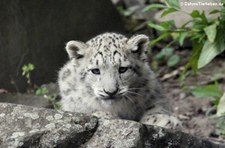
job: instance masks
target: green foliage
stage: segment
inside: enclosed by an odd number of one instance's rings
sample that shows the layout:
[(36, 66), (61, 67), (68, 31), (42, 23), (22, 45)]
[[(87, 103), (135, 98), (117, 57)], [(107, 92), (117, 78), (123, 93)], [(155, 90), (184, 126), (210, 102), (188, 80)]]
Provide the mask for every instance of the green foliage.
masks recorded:
[(127, 8), (129, 9), (125, 9), (121, 6), (118, 6), (117, 9), (121, 15), (122, 14), (124, 16), (128, 17), (132, 15), (135, 11), (139, 9), (139, 6), (134, 6)]
[(147, 6), (143, 9), (143, 13), (144, 12), (154, 9), (161, 8), (166, 8), (168, 7), (162, 4), (152, 4)]
[[(175, 27), (174, 21), (169, 21), (161, 22), (160, 24), (156, 24), (150, 21), (146, 22), (148, 26), (157, 30), (163, 33), (159, 37), (152, 41), (150, 45), (152, 46), (164, 39), (168, 37), (172, 37), (173, 41), (171, 42), (177, 42), (182, 47), (184, 42), (188, 37), (192, 42), (193, 48), (191, 58), (190, 56), (189, 61), (186, 65), (183, 75), (190, 66), (195, 73), (200, 68), (202, 68), (212, 61), (216, 56), (222, 53), (225, 49), (225, 40), (224, 36), (225, 32), (225, 10), (224, 6), (221, 10), (214, 10), (209, 13), (211, 14), (220, 13), (220, 17), (211, 20), (206, 17), (205, 12), (201, 12), (198, 10), (194, 10), (190, 13), (180, 10), (179, 1), (177, 0), (165, 0), (167, 5), (157, 4), (149, 5), (144, 8), (144, 12), (156, 8), (163, 8), (163, 13), (162, 11), (161, 18), (171, 13), (179, 11), (180, 12), (185, 13), (191, 17), (192, 19), (179, 28)], [(172, 59), (178, 59), (177, 57)]]
[(175, 54), (176, 55), (172, 55), (167, 62), (167, 64), (169, 67), (173, 67), (173, 66), (177, 65), (177, 62), (178, 64), (180, 60), (180, 56), (179, 56)]
[(169, 6), (170, 7), (175, 9), (178, 10), (180, 9), (179, 0), (165, 0), (165, 1)]
[(163, 48), (154, 58), (154, 60), (158, 61), (167, 60), (167, 66), (172, 67), (178, 64), (180, 60), (180, 57), (176, 54), (174, 52), (173, 48), (171, 48), (165, 47), (167, 48)]
[[(193, 72), (197, 73), (198, 69), (205, 67), (208, 64), (218, 55), (222, 53), (225, 49), (225, 36), (224, 38), (225, 30), (225, 7), (222, 7), (221, 10), (212, 10), (209, 15), (215, 14), (219, 14), (218, 18), (211, 19), (210, 17), (206, 17), (205, 11), (194, 10), (191, 12), (186, 12), (180, 9), (179, 0), (165, 0), (166, 5), (158, 4), (152, 4), (145, 7), (143, 11), (147, 11), (158, 8), (163, 9), (163, 11), (160, 17), (164, 17), (172, 13), (177, 12), (184, 13), (190, 16), (191, 20), (186, 22), (180, 27), (176, 26), (173, 20), (167, 21), (169, 20), (156, 24), (151, 21), (147, 21), (147, 26), (156, 30), (162, 34), (159, 36), (150, 43), (150, 46), (153, 46), (158, 43), (167, 38), (172, 38), (172, 41), (156, 55), (154, 59), (159, 61), (167, 59), (167, 66), (174, 66), (179, 62), (180, 58), (178, 55), (174, 54), (173, 48), (169, 48), (172, 44), (176, 43), (181, 46), (183, 46), (186, 39), (188, 39), (191, 41), (193, 49), (188, 61), (180, 77), (182, 83), (185, 78), (190, 72), (186, 72), (190, 67)], [(192, 89), (191, 92), (194, 96), (202, 98), (209, 97), (213, 98), (213, 102), (214, 106), (213, 109), (217, 107), (218, 111), (220, 107), (224, 108), (222, 97), (223, 93), (219, 87), (217, 83), (203, 86), (197, 86)], [(225, 113), (216, 124), (220, 128), (219, 133), (225, 137)], [(225, 3), (225, 0), (221, 0), (222, 3)]]
[(192, 93), (195, 97), (199, 97), (203, 98), (206, 97), (210, 97), (214, 98), (214, 102), (213, 100), (214, 105), (216, 105), (217, 106), (221, 97), (222, 97), (223, 93), (220, 89), (217, 83), (214, 84), (213, 84), (202, 86), (197, 86), (193, 88), (191, 92), (192, 92)]
[(38, 96), (42, 96), (48, 100), (53, 106), (55, 109), (60, 109), (61, 107), (61, 105), (56, 99), (57, 96), (55, 95), (51, 95), (49, 94), (49, 90), (45, 87), (40, 87), (36, 90), (35, 94)]
[(48, 90), (46, 87), (40, 87), (36, 90), (35, 95), (39, 96), (43, 96), (47, 94), (48, 94), (49, 91)]
[(29, 63), (27, 64), (25, 64), (22, 68), (22, 75), (26, 77), (27, 81), (28, 84), (31, 85), (31, 81), (30, 74), (35, 68), (33, 64)]
[(218, 85), (214, 85), (210, 84), (212, 85), (199, 86), (195, 87), (192, 91), (192, 94), (197, 97), (213, 97), (220, 98), (222, 96), (222, 92), (218, 87)]

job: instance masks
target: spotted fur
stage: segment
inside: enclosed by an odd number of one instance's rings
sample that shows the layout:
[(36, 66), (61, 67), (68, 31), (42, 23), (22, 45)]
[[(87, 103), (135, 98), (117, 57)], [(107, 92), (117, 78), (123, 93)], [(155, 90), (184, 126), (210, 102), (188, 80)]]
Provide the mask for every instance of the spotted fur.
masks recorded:
[[(59, 72), (59, 77), (58, 82), (62, 99), (61, 102), (63, 110), (68, 111), (86, 113), (93, 113), (99, 111), (112, 114), (119, 118), (135, 120), (139, 120), (145, 123), (153, 124), (158, 123), (152, 121), (154, 114), (154, 118), (159, 117), (163, 114), (163, 118), (166, 119), (165, 116), (169, 116), (165, 124), (166, 125), (170, 124), (170, 116), (165, 113), (166, 105), (165, 100), (162, 94), (162, 90), (147, 62), (145, 52), (147, 50), (147, 46), (149, 42), (148, 37), (144, 35), (136, 35), (130, 38), (125, 37), (124, 35), (113, 33), (105, 33), (98, 36), (86, 42), (86, 43), (78, 41), (71, 41), (67, 43), (66, 50), (70, 59), (62, 68)], [(146, 111), (148, 111), (148, 117), (152, 117), (151, 120), (145, 116)], [(158, 106), (162, 109), (159, 111), (154, 111)]]

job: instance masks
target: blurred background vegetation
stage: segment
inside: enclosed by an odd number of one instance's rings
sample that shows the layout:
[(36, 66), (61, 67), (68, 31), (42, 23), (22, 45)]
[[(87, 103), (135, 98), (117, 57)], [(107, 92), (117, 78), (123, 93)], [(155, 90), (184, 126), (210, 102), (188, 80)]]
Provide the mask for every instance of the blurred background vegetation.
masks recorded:
[[(213, 120), (216, 127), (216, 132), (211, 135), (216, 135), (223, 139), (225, 132), (225, 102), (224, 83), (225, 69), (224, 64), (225, 36), (225, 0), (209, 1), (197, 1), (191, 0), (187, 1), (183, 0), (166, 0), (162, 1), (151, 1), (142, 5), (135, 5), (125, 8), (122, 4), (117, 7), (119, 11), (124, 17), (128, 30), (133, 33), (145, 31), (152, 39), (150, 44), (151, 50), (148, 52), (150, 56), (152, 68), (158, 71), (159, 78), (163, 81), (170, 79), (176, 80), (183, 92), (191, 94), (195, 99), (200, 98), (210, 98), (211, 105), (206, 110), (204, 115)], [(191, 77), (195, 79), (191, 81)]]

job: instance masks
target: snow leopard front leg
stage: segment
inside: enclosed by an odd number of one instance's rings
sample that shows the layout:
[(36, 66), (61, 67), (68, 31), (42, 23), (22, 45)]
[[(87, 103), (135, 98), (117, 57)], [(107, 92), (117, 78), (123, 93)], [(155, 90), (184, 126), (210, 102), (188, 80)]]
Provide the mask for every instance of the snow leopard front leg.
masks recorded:
[(154, 112), (151, 110), (147, 110), (143, 115), (140, 120), (140, 122), (144, 124), (158, 126), (168, 129), (178, 130), (182, 130), (182, 125), (181, 121), (177, 118), (166, 113), (160, 112), (162, 113), (158, 112)]

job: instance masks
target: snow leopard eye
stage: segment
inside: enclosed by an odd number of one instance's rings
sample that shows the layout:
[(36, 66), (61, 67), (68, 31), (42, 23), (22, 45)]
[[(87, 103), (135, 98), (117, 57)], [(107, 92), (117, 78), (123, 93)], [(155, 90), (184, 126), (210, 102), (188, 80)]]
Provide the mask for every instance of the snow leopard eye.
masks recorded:
[(128, 69), (128, 67), (119, 67), (119, 73), (125, 73)]
[(100, 69), (96, 68), (94, 69), (92, 69), (91, 72), (96, 75), (100, 75)]

